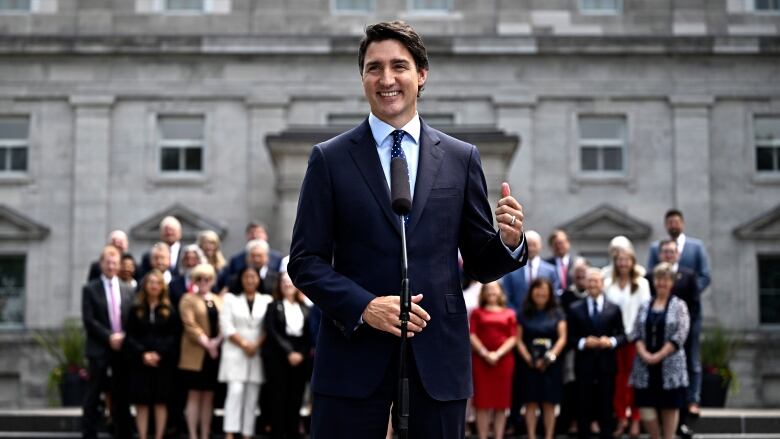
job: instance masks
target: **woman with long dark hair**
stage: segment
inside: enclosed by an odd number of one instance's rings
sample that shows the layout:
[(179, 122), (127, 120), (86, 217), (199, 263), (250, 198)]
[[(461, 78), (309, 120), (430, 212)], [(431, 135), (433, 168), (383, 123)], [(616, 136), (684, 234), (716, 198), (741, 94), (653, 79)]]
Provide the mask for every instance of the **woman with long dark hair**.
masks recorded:
[(562, 365), (558, 360), (566, 344), (567, 326), (564, 313), (553, 294), (553, 285), (545, 278), (536, 278), (529, 287), (529, 293), (524, 300), (522, 312), (518, 319), (518, 349), (522, 360), (519, 366), (520, 380), (520, 396), (525, 408), (525, 419), (529, 439), (536, 439), (537, 409), (541, 408), (546, 439), (552, 439), (554, 434), (555, 414), (555, 406), (561, 402), (563, 391)]
[(146, 439), (150, 410), (153, 406), (155, 421), (155, 439), (162, 439), (165, 432), (167, 413), (166, 404), (170, 398), (172, 378), (174, 370), (180, 324), (176, 313), (170, 301), (162, 272), (153, 268), (143, 279), (128, 318), (126, 344), (131, 364), (129, 379), (129, 390), (130, 402), (135, 405), (137, 430), (140, 439)]

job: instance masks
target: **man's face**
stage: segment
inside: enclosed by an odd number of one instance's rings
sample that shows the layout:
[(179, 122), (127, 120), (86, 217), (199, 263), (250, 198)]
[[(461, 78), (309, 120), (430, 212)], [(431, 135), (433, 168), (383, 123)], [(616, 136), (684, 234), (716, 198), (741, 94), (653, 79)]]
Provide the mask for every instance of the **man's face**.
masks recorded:
[(582, 265), (574, 267), (574, 282), (577, 289), (581, 291), (587, 289), (587, 267)]
[(534, 237), (526, 237), (527, 246), (528, 254), (528, 260), (532, 259), (539, 255), (542, 249), (542, 245), (541, 240), (537, 239)]
[(119, 278), (124, 281), (128, 281), (133, 278), (136, 269), (134, 261), (131, 259), (127, 258), (121, 260), (120, 267), (118, 274)]
[(127, 253), (128, 247), (128, 241), (126, 237), (121, 235), (116, 234), (118, 235), (113, 235), (111, 238), (111, 244), (118, 248), (122, 253)]
[(163, 249), (157, 249), (152, 252), (151, 257), (151, 263), (152, 267), (164, 272), (170, 268), (170, 257), (169, 253)]
[(681, 217), (676, 215), (672, 215), (665, 220), (665, 226), (670, 237), (675, 239), (683, 232), (684, 226), (684, 222)]
[(169, 245), (171, 245), (181, 239), (181, 230), (178, 228), (169, 224), (166, 224), (160, 228), (160, 236), (161, 240)]
[(116, 276), (118, 272), (120, 265), (120, 256), (118, 252), (112, 251), (105, 251), (100, 261), (101, 270), (104, 276), (110, 279)]
[(676, 244), (672, 243), (667, 243), (661, 247), (659, 253), (659, 257), (660, 261), (665, 262), (672, 264), (676, 263), (678, 260), (678, 253)]
[(193, 251), (188, 251), (184, 253), (182, 263), (185, 269), (191, 269), (195, 267), (200, 261), (197, 253)]
[(569, 253), (570, 244), (566, 235), (562, 233), (557, 233), (552, 243), (552, 249), (556, 257), (562, 257)]
[(259, 239), (263, 240), (268, 241), (267, 231), (262, 227), (253, 227), (248, 230), (246, 238), (247, 238), (247, 242)]
[(402, 127), (415, 115), (418, 89), (427, 79), (428, 70), (419, 70), (410, 52), (403, 44), (396, 40), (384, 40), (369, 44), (366, 51), (362, 75), (364, 91), (373, 114), (381, 120), (397, 128)]
[(252, 266), (258, 269), (263, 267), (267, 264), (268, 258), (268, 253), (259, 247), (254, 247), (250, 253), (250, 257), (249, 261)]
[(590, 296), (595, 298), (601, 293), (603, 286), (603, 281), (599, 273), (595, 272), (587, 274), (587, 290)]

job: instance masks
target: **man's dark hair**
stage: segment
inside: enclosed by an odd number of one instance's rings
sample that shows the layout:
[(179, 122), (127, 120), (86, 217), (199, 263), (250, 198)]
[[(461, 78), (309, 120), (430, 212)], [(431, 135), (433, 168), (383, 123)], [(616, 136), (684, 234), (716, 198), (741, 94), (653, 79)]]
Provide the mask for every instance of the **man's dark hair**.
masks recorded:
[[(387, 40), (395, 40), (401, 43), (410, 53), (418, 70), (428, 70), (429, 66), (427, 52), (421, 37), (411, 26), (402, 21), (394, 21), (390, 22), (382, 22), (367, 26), (365, 29), (365, 35), (360, 43), (358, 61), (359, 71), (362, 77), (366, 51), (369, 45), (374, 42), (379, 42)], [(418, 93), (423, 90), (423, 86), (419, 87)]]
[(264, 223), (257, 221), (253, 220), (248, 223), (245, 229), (246, 234), (247, 233), (253, 229), (258, 228), (263, 228), (264, 230), (268, 230), (267, 229)]
[(664, 219), (666, 220), (671, 217), (674, 216), (678, 216), (682, 219), (684, 220), (684, 217), (681, 211), (677, 209), (669, 209), (666, 213)]
[(671, 239), (664, 239), (659, 242), (658, 250), (659, 248), (659, 250), (663, 249), (664, 246), (672, 244), (676, 247), (675, 248), (677, 247), (677, 243), (675, 240)]

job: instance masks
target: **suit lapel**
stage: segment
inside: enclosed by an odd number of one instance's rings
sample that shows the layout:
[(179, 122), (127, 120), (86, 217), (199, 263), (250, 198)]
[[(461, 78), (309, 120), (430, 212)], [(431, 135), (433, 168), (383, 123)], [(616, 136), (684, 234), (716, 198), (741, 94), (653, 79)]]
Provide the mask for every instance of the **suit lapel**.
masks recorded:
[(377, 151), (376, 143), (371, 133), (370, 126), (367, 120), (355, 130), (351, 139), (353, 143), (350, 153), (365, 181), (372, 193), (375, 200), (386, 217), (398, 234), (400, 235), (400, 218), (392, 211), (391, 204), (390, 193), (379, 158)]
[(442, 162), (444, 155), (443, 149), (439, 146), (440, 140), (434, 131), (426, 124), (421, 119), (420, 146), (418, 168), (412, 209), (408, 226), (408, 232), (412, 231), (420, 220)]

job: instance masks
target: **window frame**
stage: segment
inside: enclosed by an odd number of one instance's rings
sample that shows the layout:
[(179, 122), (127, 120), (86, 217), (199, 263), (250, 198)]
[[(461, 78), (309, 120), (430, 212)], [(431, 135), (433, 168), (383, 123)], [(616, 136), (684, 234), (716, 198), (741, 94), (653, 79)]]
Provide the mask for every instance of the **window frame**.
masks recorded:
[[(33, 118), (31, 114), (19, 113), (0, 113), (0, 119), (11, 118), (25, 118), (27, 121), (27, 139), (4, 139), (0, 138), (0, 154), (5, 154), (6, 167), (0, 169), (0, 179), (5, 180), (9, 179), (24, 178), (30, 176), (31, 164), (31, 154), (32, 134)], [(26, 168), (23, 170), (10, 170), (11, 148), (18, 148), (23, 146), (26, 151)]]
[(746, 1), (746, 8), (750, 12), (755, 14), (764, 15), (780, 15), (780, 0), (769, 0), (774, 1), (777, 5), (777, 9), (760, 9), (756, 7), (757, 0), (753, 0), (751, 1)]
[(34, 13), (40, 10), (40, 0), (29, 0), (29, 9), (8, 9), (0, 8), (0, 15), (24, 15)]
[[(763, 290), (761, 283), (761, 258), (767, 258), (778, 259), (780, 262), (780, 253), (774, 252), (759, 252), (756, 253), (756, 290), (757, 296), (758, 316), (757, 314), (758, 325), (762, 327), (780, 327), (780, 319), (774, 322), (764, 321), (762, 317), (762, 309), (764, 309), (764, 305), (762, 303), (762, 298), (764, 297)], [(778, 295), (780, 295), (779, 291)]]
[(23, 270), (21, 278), (23, 282), (21, 294), (22, 306), (22, 317), (21, 322), (14, 322), (10, 323), (4, 322), (0, 322), (0, 331), (18, 330), (26, 327), (27, 318), (28, 292), (28, 271), (29, 254), (24, 252), (10, 251), (0, 251), (0, 257), (22, 257), (22, 268)]
[[(188, 178), (202, 178), (206, 176), (207, 137), (207, 133), (208, 119), (207, 114), (202, 112), (194, 113), (166, 112), (156, 112), (154, 116), (155, 154), (156, 175), (161, 178), (167, 179)], [(202, 122), (202, 139), (166, 139), (163, 137), (161, 121), (166, 117), (181, 118), (200, 118)], [(180, 168), (176, 170), (164, 170), (163, 166), (162, 153), (164, 148), (174, 148), (178, 149), (179, 161)], [(200, 146), (201, 152), (201, 166), (200, 170), (186, 170), (186, 149)]]
[(407, 0), (407, 11), (412, 14), (419, 15), (431, 15), (435, 16), (444, 15), (452, 15), (455, 11), (455, 0), (445, 0), (448, 5), (446, 9), (417, 8), (413, 6), (416, 0)]
[[(622, 113), (611, 113), (581, 112), (576, 114), (576, 122), (575, 126), (577, 159), (576, 163), (577, 175), (581, 177), (592, 178), (624, 178), (628, 177), (629, 169), (628, 159), (629, 147), (629, 119), (628, 114)], [(583, 118), (622, 118), (624, 125), (623, 131), (625, 136), (622, 140), (614, 138), (605, 138), (603, 139), (591, 138), (582, 139), (581, 134), (581, 124)], [(621, 171), (604, 170), (604, 152), (605, 148), (616, 147), (621, 147)], [(593, 147), (598, 148), (598, 159), (599, 169), (595, 170), (587, 170), (583, 169), (583, 149), (587, 147)]]
[(623, 0), (615, 0), (617, 8), (613, 10), (603, 9), (596, 9), (586, 8), (585, 4), (587, 0), (579, 0), (578, 4), (579, 8), (579, 12), (583, 15), (608, 16), (618, 16), (623, 14), (624, 10), (624, 4)]
[(368, 15), (375, 14), (377, 10), (377, 0), (365, 0), (370, 4), (370, 8), (365, 10), (359, 9), (342, 9), (338, 8), (338, 0), (330, 0), (330, 9), (332, 15)]
[[(753, 163), (752, 164), (754, 173), (763, 176), (775, 176), (780, 177), (780, 137), (774, 139), (768, 143), (759, 142), (756, 138), (756, 119), (767, 118), (776, 119), (778, 122), (778, 127), (780, 127), (780, 114), (767, 114), (757, 113), (752, 115), (752, 128), (751, 132), (752, 136)], [(757, 161), (758, 157), (758, 147), (765, 147), (772, 148), (773, 160), (773, 170), (759, 170)]]

